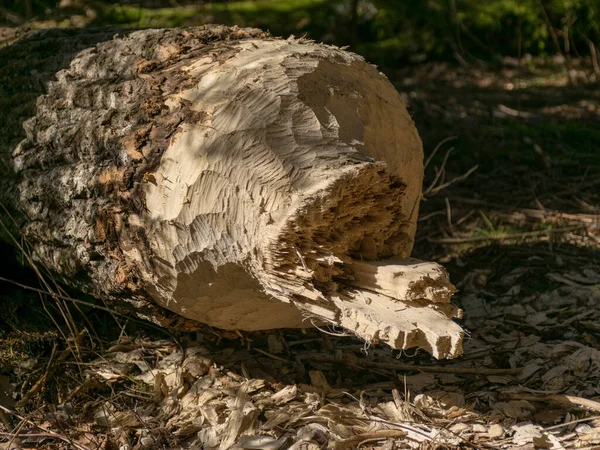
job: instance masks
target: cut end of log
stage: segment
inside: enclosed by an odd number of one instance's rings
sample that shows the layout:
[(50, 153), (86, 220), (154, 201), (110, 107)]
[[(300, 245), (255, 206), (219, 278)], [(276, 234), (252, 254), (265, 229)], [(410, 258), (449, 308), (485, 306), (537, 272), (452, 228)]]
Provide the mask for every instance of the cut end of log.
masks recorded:
[(287, 215), (279, 226), (275, 225), (276, 235), (272, 240), (266, 235), (264, 250), (264, 271), (274, 276), (275, 296), (282, 285), (292, 292), (300, 285), (318, 292), (337, 290), (337, 277), (344, 275), (341, 265), (354, 259), (376, 260), (409, 253), (412, 242), (405, 230), (411, 224), (397, 206), (402, 203), (406, 186), (401, 180), (387, 173), (385, 163), (362, 163), (339, 171), (335, 180), (330, 179), (316, 186), (292, 204)]
[(408, 258), (394, 259), (390, 256), (405, 253), (407, 219), (397, 208), (404, 194), (405, 185), (395, 177), (387, 174), (385, 165), (380, 163), (368, 163), (349, 170), (335, 182), (324, 188), (308, 195), (284, 225), (278, 238), (264, 251), (267, 270), (261, 278), (271, 295), (296, 299), (293, 303), (315, 321), (322, 320), (342, 327), (371, 343), (384, 342), (396, 349), (423, 348), (437, 358), (452, 358), (461, 354), (463, 330), (451, 319), (461, 317), (461, 311), (450, 303), (451, 296), (456, 290), (443, 267), (437, 264)]

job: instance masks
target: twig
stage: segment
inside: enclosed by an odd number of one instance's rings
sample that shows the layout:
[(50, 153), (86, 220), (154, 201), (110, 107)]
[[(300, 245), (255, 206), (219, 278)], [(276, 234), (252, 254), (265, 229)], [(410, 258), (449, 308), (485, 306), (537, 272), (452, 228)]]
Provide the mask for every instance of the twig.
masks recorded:
[[(406, 423), (417, 425), (425, 425), (422, 423), (405, 421), (404, 424), (397, 423), (390, 421), (371, 417), (367, 418), (360, 418), (349, 416), (340, 416), (340, 418), (355, 418), (361, 420), (369, 421), (395, 427), (406, 430), (426, 437), (428, 442), (433, 442), (432, 436), (428, 434), (418, 429), (418, 428), (406, 425)], [(472, 448), (478, 449), (478, 447), (464, 438), (464, 437), (452, 431), (445, 428), (441, 428), (444, 429), (461, 440), (463, 443)], [(434, 425), (434, 427), (439, 435), (440, 428)]]
[[(38, 380), (30, 390), (16, 403), (17, 407), (21, 407), (25, 405), (36, 392), (43, 388), (50, 377), (52, 377), (58, 366), (58, 363), (63, 362), (72, 352), (72, 348), (69, 346), (61, 352), (55, 362), (54, 357), (56, 345), (53, 350), (45, 371), (43, 375)], [(88, 334), (87, 329), (83, 329), (75, 339), (80, 344), (84, 337)], [(76, 348), (79, 344), (75, 344)]]
[(333, 449), (338, 450), (344, 450), (350, 448), (360, 448), (360, 446), (368, 442), (374, 442), (389, 438), (398, 438), (406, 436), (406, 432), (399, 430), (387, 430), (378, 430), (371, 432), (363, 433), (355, 435), (338, 442), (333, 445)]
[(474, 214), (475, 214), (476, 210), (473, 209), (456, 221), (456, 225), (459, 226), (463, 223)]
[(430, 213), (423, 215), (421, 215), (418, 219), (419, 223), (420, 222), (426, 221), (433, 217), (440, 215), (444, 215), (447, 213), (444, 211), (439, 210), (441, 211), (434, 211)]
[(443, 160), (440, 167), (435, 176), (434, 179), (427, 189), (423, 192), (423, 195), (426, 196), (432, 191), (438, 182), (440, 178), (440, 177), (444, 171), (445, 167), (446, 164), (450, 154), (456, 148), (453, 147), (449, 148), (444, 156)]
[(544, 211), (535, 209), (525, 208), (519, 208), (512, 206), (488, 202), (483, 200), (460, 197), (456, 197), (452, 200), (473, 205), (484, 205), (493, 208), (513, 211), (521, 213), (528, 216), (543, 219), (554, 217), (559, 219), (572, 220), (591, 224), (600, 223), (600, 214), (583, 214), (565, 213), (554, 210), (548, 210)]
[(395, 370), (416, 371), (427, 373), (465, 374), (484, 375), (482, 376), (493, 375), (512, 375), (519, 374), (523, 371), (523, 367), (503, 369), (477, 368), (463, 368), (453, 367), (416, 365), (396, 363), (365, 362), (362, 364), (352, 364), (345, 361), (328, 356), (310, 354), (298, 356), (302, 359), (310, 359), (321, 362), (335, 363), (339, 363), (367, 370), (371, 368), (375, 368)]
[(581, 230), (582, 226), (578, 225), (568, 227), (558, 228), (550, 230), (543, 230), (510, 234), (504, 233), (487, 236), (471, 236), (452, 238), (429, 239), (430, 242), (440, 244), (456, 244), (476, 242), (497, 241), (533, 237), (538, 237), (546, 235), (572, 231)]
[(590, 416), (592, 417), (588, 417), (574, 420), (560, 424), (544, 428), (544, 431), (550, 431), (575, 424), (590, 421), (597, 419), (600, 419), (600, 416)]
[(474, 165), (476, 166), (471, 167), (467, 172), (441, 185), (431, 189), (427, 194), (432, 196), (436, 194), (440, 191), (458, 182), (463, 181), (471, 175), (475, 171), (479, 168), (479, 165)]
[(598, 412), (600, 412), (600, 402), (570, 395), (548, 395), (538, 396), (529, 394), (515, 393), (508, 393), (507, 395), (512, 398), (530, 401), (551, 401), (562, 404), (569, 405), (574, 405)]
[(59, 439), (67, 443), (80, 450), (93, 450), (89, 447), (75, 442), (67, 436), (61, 435), (33, 422), (33, 421), (22, 416), (10, 409), (0, 405), (1, 410), (20, 419), (24, 423), (26, 422), (43, 431), (45, 433), (32, 433), (32, 434), (16, 432), (11, 433), (7, 432), (0, 432), (0, 435), (11, 437), (11, 441), (15, 438), (20, 436), (29, 437), (35, 437), (36, 434), (39, 437), (47, 437)]
[(454, 229), (452, 221), (452, 210), (450, 202), (448, 198), (449, 197), (445, 197), (446, 211), (447, 222), (449, 227), (450, 232), (453, 236), (454, 232)]
[(0, 432), (0, 436), (13, 437), (38, 438), (46, 438), (57, 439), (72, 445), (76, 448), (83, 450), (91, 450), (91, 448), (77, 443), (70, 439), (66, 436), (51, 432), (41, 433), (18, 433)]
[[(76, 325), (73, 320), (67, 305), (61, 302), (61, 298), (56, 295), (50, 284), (38, 266), (34, 261), (30, 252), (26, 250), (27, 241), (22, 238), (25, 244), (23, 244), (13, 235), (9, 227), (4, 222), (0, 215), (0, 225), (15, 245), (20, 251), (22, 256), (26, 258), (27, 262), (34, 271), (39, 281), (44, 287), (49, 295), (54, 298), (55, 304), (62, 316), (73, 338), (79, 333), (75, 331)], [(0, 206), (8, 218), (12, 221), (14, 226), (18, 227), (18, 224), (4, 204), (0, 202)], [(56, 322), (53, 316), (49, 315), (51, 319), (55, 324), (59, 332), (68, 345), (70, 344), (61, 327)], [(56, 282), (51, 276), (50, 278), (56, 286)], [(45, 268), (42, 263), (42, 267)]]
[(591, 232), (589, 225), (587, 228), (586, 226), (586, 234), (587, 236), (598, 244), (600, 244), (600, 237), (596, 236), (595, 234)]
[(292, 341), (287, 341), (287, 345), (291, 347), (292, 346), (310, 343), (315, 342), (319, 342), (323, 340), (322, 338), (311, 338), (307, 339), (304, 339)]
[(57, 298), (63, 299), (74, 303), (86, 306), (107, 312), (113, 315), (119, 316), (148, 327), (163, 332), (173, 339), (182, 352), (182, 356), (181, 363), (185, 362), (186, 352), (185, 348), (177, 336), (167, 329), (154, 324), (150, 322), (132, 317), (129, 315), (123, 314), (109, 308), (89, 302), (50, 292), (14, 281), (0, 276), (0, 281), (8, 282), (21, 288), (43, 294), (51, 295)]
[(441, 147), (442, 146), (449, 141), (457, 139), (457, 136), (449, 136), (438, 143), (432, 152), (428, 157), (424, 164), (424, 168), (425, 170), (428, 166), (430, 162), (437, 152)]
[(280, 361), (288, 363), (292, 362), (288, 360), (277, 356), (267, 352), (255, 347), (255, 348), (252, 349), (270, 358)]
[(44, 386), (51, 373), (51, 368), (53, 369), (54, 358), (56, 353), (57, 344), (55, 343), (52, 349), (50, 357), (46, 366), (46, 369), (44, 373), (38, 380), (20, 400), (16, 404), (17, 407), (21, 407), (28, 402), (31, 397), (39, 390)]

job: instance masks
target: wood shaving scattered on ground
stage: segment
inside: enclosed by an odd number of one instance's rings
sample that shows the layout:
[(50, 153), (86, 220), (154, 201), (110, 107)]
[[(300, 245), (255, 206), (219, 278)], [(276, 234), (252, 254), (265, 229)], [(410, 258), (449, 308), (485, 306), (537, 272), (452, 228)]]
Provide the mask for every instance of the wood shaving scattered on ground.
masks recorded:
[[(124, 338), (85, 362), (65, 359), (54, 363), (54, 381), (61, 386), (56, 404), (33, 402), (38, 407), (4, 408), (18, 429), (2, 431), (0, 448), (8, 448), (8, 441), (51, 448), (118, 448), (126, 449), (181, 448), (224, 449), (477, 448), (592, 448), (600, 443), (600, 348), (597, 329), (586, 325), (600, 323), (600, 280), (596, 271), (570, 267), (562, 273), (551, 270), (543, 275), (523, 267), (495, 276), (483, 286), (465, 283), (458, 297), (466, 311), (464, 325), (471, 334), (465, 345), (465, 355), (457, 360), (435, 362), (421, 352), (415, 356), (398, 355), (382, 345), (367, 349), (355, 338), (326, 336), (312, 330), (233, 335), (198, 334), (187, 341), (185, 361), (181, 364), (181, 351), (175, 342), (144, 337)], [(15, 369), (3, 389), (12, 388), (15, 400), (26, 397), (37, 372)], [(538, 283), (546, 279), (549, 289), (528, 294), (526, 283)], [(49, 362), (38, 360), (30, 366), (42, 368)], [(44, 432), (32, 423), (43, 424)]]

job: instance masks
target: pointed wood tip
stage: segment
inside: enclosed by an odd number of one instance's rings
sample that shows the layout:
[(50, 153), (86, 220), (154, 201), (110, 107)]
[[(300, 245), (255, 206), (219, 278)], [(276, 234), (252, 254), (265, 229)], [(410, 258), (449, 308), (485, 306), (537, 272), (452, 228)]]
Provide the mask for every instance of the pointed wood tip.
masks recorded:
[(425, 350), (438, 359), (454, 358), (462, 354), (462, 340), (464, 332), (459, 325), (454, 322), (443, 312), (430, 305), (417, 305), (364, 291), (355, 291), (352, 297), (334, 299), (336, 304), (340, 311), (339, 318), (339, 324), (369, 342), (384, 342), (396, 349), (402, 350), (417, 347)]
[(462, 311), (450, 303), (450, 297), (456, 290), (449, 280), (446, 271), (438, 264), (410, 259), (372, 262), (354, 261), (348, 264), (347, 275), (338, 285), (339, 291), (328, 296), (336, 314), (328, 314), (313, 304), (296, 305), (301, 308), (344, 328), (371, 343), (384, 342), (396, 349), (402, 350), (415, 347), (422, 348), (438, 359), (454, 358), (461, 355), (464, 332), (460, 326), (451, 319), (462, 317)]

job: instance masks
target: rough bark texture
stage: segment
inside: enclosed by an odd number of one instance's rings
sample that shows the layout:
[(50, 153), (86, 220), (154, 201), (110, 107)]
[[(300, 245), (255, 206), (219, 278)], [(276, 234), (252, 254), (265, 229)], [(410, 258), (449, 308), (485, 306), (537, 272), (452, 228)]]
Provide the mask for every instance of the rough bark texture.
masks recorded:
[(340, 324), (370, 341), (382, 340), (397, 348), (421, 346), (439, 358), (460, 354), (462, 330), (450, 320), (459, 313), (449, 302), (453, 288), (441, 266), (407, 259), (412, 249), (423, 174), (421, 142), (400, 96), (382, 74), (358, 56), (336, 48), (295, 39), (277, 40), (258, 30), (213, 26), (190, 29), (124, 32), (55, 30), (37, 33), (0, 50), (0, 101), (1, 201), (9, 207), (36, 260), (80, 288), (104, 299), (134, 303), (137, 312), (165, 324), (174, 324), (154, 304), (187, 318), (222, 328), (250, 330), (306, 326), (312, 321)]

